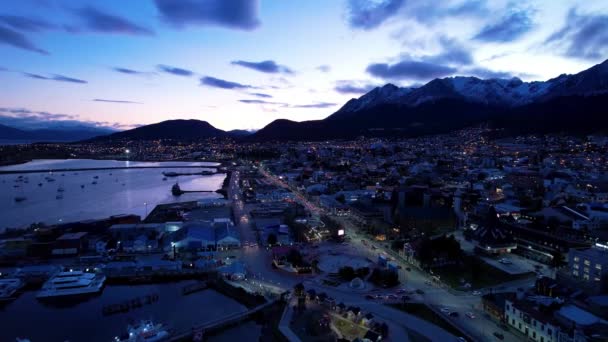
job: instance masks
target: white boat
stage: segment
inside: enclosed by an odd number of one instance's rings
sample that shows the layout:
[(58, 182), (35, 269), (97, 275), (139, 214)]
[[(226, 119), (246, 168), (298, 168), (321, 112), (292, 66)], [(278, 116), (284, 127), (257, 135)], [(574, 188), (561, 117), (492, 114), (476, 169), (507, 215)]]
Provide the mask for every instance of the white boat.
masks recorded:
[(90, 295), (98, 293), (102, 290), (106, 278), (104, 274), (91, 273), (74, 270), (69, 270), (71, 271), (60, 272), (51, 277), (43, 286), (36, 296), (39, 299), (58, 297), (64, 297)]
[(155, 324), (151, 321), (142, 321), (138, 324), (134, 325), (129, 325), (127, 329), (127, 334), (122, 336), (116, 336), (114, 339), (115, 342), (152, 342), (165, 341), (171, 336), (167, 328), (162, 324)]
[(11, 300), (15, 298), (15, 294), (25, 285), (21, 279), (17, 278), (0, 278), (0, 301), (7, 301)]

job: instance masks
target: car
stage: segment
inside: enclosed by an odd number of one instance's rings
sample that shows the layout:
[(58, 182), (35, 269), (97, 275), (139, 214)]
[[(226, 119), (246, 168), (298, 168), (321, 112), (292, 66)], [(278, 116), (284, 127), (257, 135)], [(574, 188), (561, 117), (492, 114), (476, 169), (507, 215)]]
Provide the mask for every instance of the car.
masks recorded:
[(395, 295), (391, 294), (387, 296), (387, 299), (392, 300), (396, 300), (399, 298)]
[(498, 332), (494, 332), (493, 335), (500, 340), (504, 340), (504, 336), (503, 334)]
[(402, 301), (406, 301), (410, 300), (410, 296), (406, 295), (405, 295), (401, 297)]
[(459, 313), (454, 311), (455, 312), (451, 312), (450, 311), (449, 316), (455, 318), (459, 317)]
[(482, 294), (481, 292), (476, 290), (477, 291), (473, 291), (472, 294), (473, 295), (478, 296)]
[(463, 337), (458, 337), (457, 340), (461, 342), (467, 342), (467, 340)]
[(401, 294), (406, 293), (406, 290), (404, 289), (398, 289), (396, 292), (396, 294)]
[(466, 315), (468, 317), (471, 319), (474, 319), (476, 316), (475, 317), (474, 313), (470, 312), (467, 312)]
[(440, 307), (440, 311), (444, 313), (448, 314), (452, 311), (446, 307), (442, 307), (441, 309)]

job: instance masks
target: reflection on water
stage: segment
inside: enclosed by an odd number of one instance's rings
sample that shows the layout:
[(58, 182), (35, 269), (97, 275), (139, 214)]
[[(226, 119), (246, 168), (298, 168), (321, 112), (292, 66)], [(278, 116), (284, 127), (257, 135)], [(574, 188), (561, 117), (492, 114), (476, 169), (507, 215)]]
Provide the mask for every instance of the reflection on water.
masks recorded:
[[(128, 324), (143, 319), (149, 319), (166, 324), (177, 331), (185, 331), (201, 323), (246, 310), (245, 306), (212, 290), (207, 290), (186, 296), (181, 295), (181, 289), (187, 282), (131, 286), (106, 286), (102, 294), (73, 306), (62, 308), (45, 305), (35, 299), (36, 292), (26, 292), (13, 302), (0, 309), (0, 341), (14, 341), (16, 337), (29, 338), (32, 342), (77, 341), (93, 342), (110, 341), (114, 336), (123, 334)], [(126, 313), (104, 316), (101, 311), (104, 305), (119, 303), (152, 293), (156, 293), (160, 296), (157, 302), (134, 309)]]
[[(189, 176), (169, 177), (164, 180), (163, 171), (192, 172), (191, 168), (173, 168), (165, 170), (161, 167), (156, 169), (132, 169), (42, 173), (14, 174), (0, 175), (0, 230), (7, 227), (25, 227), (36, 221), (50, 224), (106, 217), (119, 214), (135, 214), (143, 216), (154, 208), (155, 204), (196, 200), (201, 198), (222, 197), (216, 193), (188, 193), (178, 197), (172, 196), (170, 190), (175, 181), (179, 181), (181, 188), (185, 190), (208, 190), (215, 191), (221, 187), (226, 174), (217, 174), (209, 176)], [(125, 166), (127, 162), (131, 166), (153, 165), (158, 166), (212, 166), (216, 163), (151, 163), (116, 161), (80, 160), (38, 160), (29, 163), (4, 167), (0, 167), (0, 170), (31, 170), (67, 168), (114, 167)], [(21, 201), (15, 201), (17, 197), (26, 198)]]

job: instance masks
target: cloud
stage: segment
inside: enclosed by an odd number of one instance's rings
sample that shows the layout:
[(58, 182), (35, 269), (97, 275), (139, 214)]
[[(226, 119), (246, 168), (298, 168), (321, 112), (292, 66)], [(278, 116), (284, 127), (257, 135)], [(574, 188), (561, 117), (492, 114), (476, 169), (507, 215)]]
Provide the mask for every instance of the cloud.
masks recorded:
[(250, 85), (247, 85), (216, 78), (214, 77), (206, 76), (200, 79), (201, 85), (204, 85), (217, 88), (226, 89), (242, 89), (255, 88)]
[(428, 56), (423, 57), (423, 61), (431, 63), (441, 64), (456, 65), (469, 65), (473, 63), (473, 58), (469, 48), (468, 49), (458, 42), (456, 40), (445, 37), (440, 37), (439, 40), (440, 44), (442, 47), (442, 52), (436, 55)]
[(38, 32), (48, 30), (57, 29), (57, 26), (53, 24), (40, 19), (26, 18), (28, 17), (9, 15), (0, 15), (0, 22), (16, 30), (34, 32)]
[(149, 72), (139, 71), (131, 69), (119, 67), (113, 67), (112, 70), (113, 70), (120, 73), (132, 75), (141, 75), (150, 74)]
[(568, 13), (564, 27), (552, 34), (544, 43), (551, 47), (556, 47), (561, 50), (567, 56), (586, 59), (604, 59), (608, 53), (608, 15), (579, 14), (574, 7)]
[(254, 99), (241, 99), (237, 101), (248, 104), (263, 104), (276, 105), (280, 105), (287, 106), (287, 104), (279, 102), (275, 102), (262, 100)]
[(321, 65), (317, 67), (316, 66), (316, 70), (326, 73), (330, 72), (331, 70), (331, 66), (327, 65)]
[(371, 64), (367, 67), (366, 71), (373, 76), (389, 80), (409, 79), (418, 80), (425, 80), (452, 75), (457, 69), (453, 67), (427, 62), (410, 60), (406, 59), (394, 64), (380, 63)]
[(40, 75), (38, 74), (27, 73), (23, 73), (23, 75), (27, 76), (27, 77), (36, 79), (45, 80), (49, 80), (74, 83), (84, 84), (88, 83), (87, 81), (61, 75), (54, 74), (49, 77)]
[(309, 104), (298, 104), (294, 105), (282, 102), (277, 102), (255, 99), (242, 99), (238, 102), (249, 104), (270, 105), (274, 105), (279, 106), (283, 108), (328, 108), (336, 106), (338, 104), (334, 103), (320, 102)]
[[(87, 29), (93, 31), (107, 33), (127, 34), (134, 35), (154, 35), (153, 31), (147, 28), (138, 25), (124, 18), (111, 14), (103, 12), (93, 7), (88, 6), (74, 11), (84, 22)], [(77, 27), (75, 30), (78, 31)]]
[(142, 103), (133, 101), (119, 100), (101, 99), (96, 98), (91, 101), (98, 102), (114, 103), (125, 104), (140, 104)]
[(508, 72), (500, 71), (496, 71), (488, 69), (481, 67), (473, 67), (475, 68), (466, 69), (462, 72), (470, 75), (475, 76), (482, 79), (509, 79), (514, 77), (514, 75)]
[(469, 1), (465, 1), (452, 7), (447, 1), (443, 2), (419, 1), (408, 1), (404, 7), (403, 12), (404, 16), (412, 18), (421, 23), (430, 24), (435, 23), (439, 20), (447, 18), (462, 17), (478, 17), (487, 15), (490, 11), (487, 6), (486, 0), (473, 0)]
[(272, 98), (272, 96), (268, 94), (260, 93), (249, 93), (249, 95), (250, 95), (262, 98)]
[(181, 68), (164, 65), (157, 65), (158, 69), (163, 72), (168, 73), (179, 76), (184, 76), (189, 77), (195, 74), (194, 73), (193, 71)]
[(163, 20), (177, 27), (181, 27), (190, 25), (211, 26), (217, 26), (242, 30), (253, 30), (259, 26), (258, 12), (259, 4), (257, 0), (155, 0), (155, 4)]
[(267, 60), (259, 62), (252, 62), (246, 61), (239, 60), (235, 61), (232, 61), (231, 64), (240, 66), (261, 72), (266, 73), (276, 73), (293, 74), (293, 71), (289, 68), (283, 65), (278, 65), (275, 61), (271, 60)]
[(36, 111), (25, 108), (0, 108), (0, 124), (2, 124), (22, 129), (38, 129), (84, 127), (107, 128), (111, 127), (118, 128), (123, 125), (117, 123), (104, 122), (84, 120), (80, 120), (78, 115), (53, 113), (42, 111)]
[(375, 85), (355, 81), (342, 80), (338, 81), (337, 80), (334, 90), (342, 94), (361, 94), (366, 93), (370, 91), (376, 87)]
[(50, 53), (38, 47), (33, 43), (24, 35), (21, 33), (5, 27), (0, 26), (0, 43), (13, 46), (14, 47), (30, 51), (39, 53), (44, 55), (48, 55)]
[(486, 42), (509, 42), (514, 41), (521, 37), (528, 32), (534, 27), (534, 22), (532, 17), (535, 11), (531, 9), (518, 9), (516, 8), (511, 10), (496, 22), (490, 24), (483, 27), (479, 33), (474, 38), (474, 39)]
[(290, 108), (328, 108), (333, 107), (337, 105), (336, 103), (319, 102), (317, 103), (308, 104), (298, 105), (289, 105)]
[(373, 2), (365, 0), (349, 0), (348, 5), (348, 20), (351, 27), (366, 30), (370, 30), (379, 26), (389, 18), (397, 14), (398, 11), (404, 3), (404, 0), (382, 0)]

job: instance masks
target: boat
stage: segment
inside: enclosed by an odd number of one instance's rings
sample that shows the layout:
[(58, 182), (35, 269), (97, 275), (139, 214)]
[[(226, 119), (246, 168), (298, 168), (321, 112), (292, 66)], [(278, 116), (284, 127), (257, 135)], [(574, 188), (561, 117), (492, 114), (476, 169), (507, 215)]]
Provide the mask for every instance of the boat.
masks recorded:
[(95, 181), (92, 182), (93, 186), (94, 185), (98, 183)]
[(115, 342), (151, 342), (166, 341), (170, 337), (170, 333), (166, 327), (162, 324), (156, 324), (149, 320), (142, 320), (139, 324), (133, 325), (128, 325), (126, 334), (122, 336), (116, 336), (114, 339)]
[(56, 199), (63, 199), (63, 195), (62, 194), (58, 194), (57, 196), (56, 194)]
[(36, 296), (39, 299), (43, 299), (60, 297), (63, 298), (67, 297), (93, 295), (102, 291), (106, 278), (103, 274), (85, 272), (77, 270), (70, 270), (68, 271), (58, 272), (47, 281), (44, 284)]
[(21, 202), (26, 200), (26, 197), (24, 196), (17, 196), (14, 198), (15, 202)]
[(180, 187), (178, 183), (176, 182), (172, 187), (171, 191), (174, 196), (180, 196), (183, 192)]
[(0, 278), (0, 302), (14, 300), (16, 296), (15, 296), (18, 291), (25, 285), (21, 279), (17, 278)]
[(40, 188), (43, 184), (42, 183), (38, 183), (38, 185)]
[(99, 178), (99, 176), (95, 176), (92, 178), (97, 179)]
[(66, 190), (62, 187), (60, 187), (56, 190), (59, 192), (63, 192)]
[(86, 186), (83, 184), (82, 183), (81, 188), (84, 188)]
[(163, 177), (162, 180), (165, 181), (168, 179), (165, 177)]

